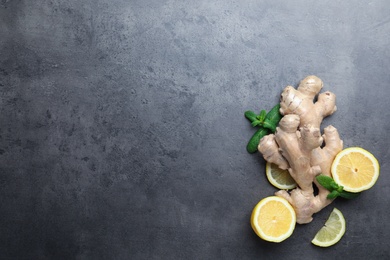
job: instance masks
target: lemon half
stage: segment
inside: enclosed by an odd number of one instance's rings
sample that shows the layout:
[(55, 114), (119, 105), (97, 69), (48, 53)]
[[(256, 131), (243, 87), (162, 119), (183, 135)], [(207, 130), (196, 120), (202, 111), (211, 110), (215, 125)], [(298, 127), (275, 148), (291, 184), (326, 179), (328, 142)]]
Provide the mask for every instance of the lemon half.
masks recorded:
[(296, 183), (289, 173), (288, 170), (284, 170), (280, 169), (277, 165), (269, 162), (267, 162), (266, 165), (266, 175), (269, 182), (274, 186), (279, 189), (284, 190), (288, 190), (293, 189), (296, 187)]
[(335, 182), (344, 187), (344, 190), (351, 192), (360, 192), (368, 189), (372, 187), (376, 182), (379, 176), (380, 171), (380, 167), (378, 161), (374, 156), (374, 155), (360, 147), (352, 147), (350, 148), (346, 148), (336, 155), (331, 167), (332, 177), (334, 178)]
[(286, 199), (279, 197), (275, 196), (271, 196), (263, 199), (256, 205), (252, 212), (251, 219), (251, 225), (253, 229), (258, 236), (264, 240), (272, 242), (280, 242), (286, 239), (291, 236), (295, 228), (296, 222), (296, 216), (295, 212), (293, 208)]

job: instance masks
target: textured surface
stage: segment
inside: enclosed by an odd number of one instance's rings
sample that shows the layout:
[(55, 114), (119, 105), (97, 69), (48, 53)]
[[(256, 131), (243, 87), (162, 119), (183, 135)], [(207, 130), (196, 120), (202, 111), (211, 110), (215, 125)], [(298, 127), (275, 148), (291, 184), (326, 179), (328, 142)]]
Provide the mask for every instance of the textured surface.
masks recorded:
[[(240, 1), (114, 0), (80, 1), (38, 0), (34, 1), (0, 0), (0, 259), (268, 259), (300, 259), (304, 256), (314, 259), (383, 259), (389, 256), (390, 214), (389, 140), (390, 48), (390, 6), (387, 0), (361, 1), (273, 1), (246, 0)], [(377, 184), (353, 201), (339, 200), (315, 216), (311, 224), (298, 226), (291, 238), (281, 244), (269, 244), (256, 237), (249, 224), (251, 211), (257, 202), (275, 191), (266, 181), (264, 162), (260, 156), (246, 154), (245, 146), (253, 132), (243, 115), (245, 110), (270, 109), (278, 100), (282, 88), (289, 84), (295, 85), (308, 74), (315, 74), (325, 81), (325, 89), (337, 94), (338, 111), (323, 122), (337, 127), (346, 146), (360, 146), (372, 152), (381, 162), (382, 173)], [(325, 221), (334, 206), (344, 213), (347, 223), (347, 233), (337, 245), (326, 250), (311, 245), (310, 241)]]

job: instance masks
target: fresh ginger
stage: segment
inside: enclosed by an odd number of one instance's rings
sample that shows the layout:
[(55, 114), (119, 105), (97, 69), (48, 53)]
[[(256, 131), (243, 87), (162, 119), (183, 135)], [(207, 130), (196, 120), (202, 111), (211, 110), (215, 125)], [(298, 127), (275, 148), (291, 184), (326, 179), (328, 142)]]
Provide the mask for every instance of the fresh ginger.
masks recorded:
[[(330, 167), (335, 157), (343, 148), (343, 143), (335, 127), (329, 126), (324, 129), (324, 134), (321, 136), (320, 127), (323, 118), (332, 114), (336, 111), (335, 99), (335, 95), (329, 91), (319, 94), (323, 86), (322, 80), (315, 76), (309, 76), (301, 81), (297, 89), (291, 86), (287, 86), (281, 94), (280, 113), (284, 116), (280, 121), (275, 133), (264, 136), (260, 141), (258, 147), (258, 151), (263, 155), (264, 159), (279, 166), (282, 169), (287, 169), (292, 177), (297, 182), (297, 187), (289, 193), (283, 189), (275, 193), (275, 195), (285, 198), (293, 207), (296, 213), (298, 223), (302, 224), (311, 222), (313, 214), (330, 204), (333, 200), (327, 198), (329, 191), (317, 183), (316, 176), (321, 174), (331, 177)], [(318, 195), (314, 194), (313, 182), (318, 189)], [(318, 96), (316, 102), (313, 101)]]

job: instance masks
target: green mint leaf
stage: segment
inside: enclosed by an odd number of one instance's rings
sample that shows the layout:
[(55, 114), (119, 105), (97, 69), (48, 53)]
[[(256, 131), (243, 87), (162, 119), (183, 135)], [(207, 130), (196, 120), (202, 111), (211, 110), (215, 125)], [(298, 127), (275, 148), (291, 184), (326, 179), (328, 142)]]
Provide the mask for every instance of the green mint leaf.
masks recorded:
[(260, 114), (257, 116), (257, 119), (262, 122), (264, 122), (267, 112), (265, 110), (261, 110)]
[(271, 130), (272, 133), (275, 133), (276, 131), (276, 125), (271, 121), (267, 119), (266, 118), (263, 124), (263, 127), (268, 129)]
[(257, 114), (256, 116), (255, 112), (249, 110), (244, 113), (246, 118), (251, 122), (253, 122), (257, 120)]
[(353, 193), (345, 191), (341, 191), (343, 192), (340, 192), (339, 196), (346, 199), (353, 199), (359, 196), (361, 194), (359, 193)]
[(262, 137), (263, 137), (268, 134), (269, 134), (269, 130), (262, 127), (260, 127), (253, 135), (247, 145), (247, 149), (248, 153), (253, 153), (257, 152), (259, 143)]
[(331, 185), (331, 186), (334, 190), (338, 190), (339, 192), (343, 190), (340, 190), (340, 188), (338, 184), (332, 179), (332, 181), (330, 185)]
[(330, 177), (325, 175), (319, 174), (321, 175), (316, 176), (316, 179), (319, 184), (331, 192), (334, 190), (333, 186), (334, 180)]
[(265, 118), (272, 122), (274, 126), (278, 125), (279, 121), (281, 120), (282, 116), (279, 111), (280, 109), (280, 104), (277, 104), (268, 112)]
[(255, 127), (259, 125), (262, 125), (262, 122), (258, 120), (256, 120), (251, 123), (252, 127)]
[(337, 198), (340, 194), (337, 190), (334, 190), (328, 194), (327, 199), (333, 199)]

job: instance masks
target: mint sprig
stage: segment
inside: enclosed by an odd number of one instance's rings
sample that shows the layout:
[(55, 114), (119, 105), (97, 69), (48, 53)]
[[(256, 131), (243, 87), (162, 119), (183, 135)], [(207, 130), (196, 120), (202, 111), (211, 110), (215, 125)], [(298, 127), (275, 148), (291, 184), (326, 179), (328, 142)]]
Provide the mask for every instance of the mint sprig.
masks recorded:
[(352, 199), (357, 197), (361, 193), (354, 193), (348, 192), (343, 190), (344, 187), (336, 183), (331, 177), (325, 175), (319, 174), (321, 175), (316, 176), (316, 179), (319, 184), (325, 188), (330, 192), (327, 197), (329, 199), (334, 199), (338, 197), (341, 197), (347, 199)]
[(280, 104), (276, 104), (267, 114), (266, 110), (263, 110), (258, 114), (250, 110), (245, 112), (245, 116), (250, 122), (252, 126), (258, 128), (249, 141), (247, 145), (247, 150), (249, 153), (253, 153), (257, 151), (258, 145), (262, 137), (266, 135), (271, 133), (275, 133), (278, 124), (282, 117), (279, 111), (280, 107)]

